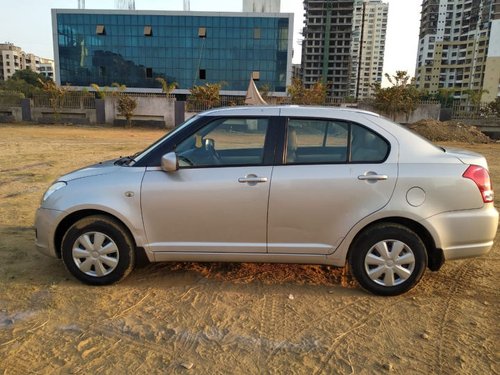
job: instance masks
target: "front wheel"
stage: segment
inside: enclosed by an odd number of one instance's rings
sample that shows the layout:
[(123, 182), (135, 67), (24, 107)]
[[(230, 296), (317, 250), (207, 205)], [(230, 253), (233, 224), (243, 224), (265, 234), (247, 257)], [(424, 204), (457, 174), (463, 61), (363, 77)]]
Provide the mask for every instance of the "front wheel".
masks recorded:
[(349, 257), (349, 262), (353, 275), (363, 288), (375, 294), (388, 296), (402, 294), (414, 287), (420, 280), (427, 266), (427, 255), (425, 246), (419, 236), (407, 227), (392, 223), (381, 223), (366, 229), (355, 241), (351, 246)]
[(97, 285), (107, 285), (120, 281), (130, 273), (135, 263), (135, 250), (132, 239), (122, 224), (109, 217), (102, 215), (94, 215), (82, 219), (73, 224), (67, 231), (63, 238), (62, 245), (62, 258), (67, 269), (78, 279), (86, 284)]

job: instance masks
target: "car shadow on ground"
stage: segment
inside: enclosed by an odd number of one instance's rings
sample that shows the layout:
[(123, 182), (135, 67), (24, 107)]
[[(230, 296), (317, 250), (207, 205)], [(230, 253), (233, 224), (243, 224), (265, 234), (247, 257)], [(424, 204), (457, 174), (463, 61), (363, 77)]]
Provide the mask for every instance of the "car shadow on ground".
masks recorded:
[[(157, 282), (168, 281), (169, 277), (175, 279), (185, 276), (191, 279), (240, 284), (250, 284), (255, 283), (267, 285), (313, 285), (329, 287), (340, 286), (347, 288), (357, 288), (357, 285), (345, 268), (319, 265), (281, 264), (264, 263), (184, 262), (171, 262), (149, 263), (144, 254), (139, 251), (135, 270), (128, 277), (131, 283), (149, 283), (148, 279)], [(43, 284), (57, 284), (61, 282), (74, 281), (79, 284), (68, 272), (60, 259), (52, 258), (40, 253), (36, 250), (34, 228), (27, 226), (10, 226), (0, 225), (0, 277), (7, 288), (10, 283)], [(126, 285), (130, 283), (125, 280)]]

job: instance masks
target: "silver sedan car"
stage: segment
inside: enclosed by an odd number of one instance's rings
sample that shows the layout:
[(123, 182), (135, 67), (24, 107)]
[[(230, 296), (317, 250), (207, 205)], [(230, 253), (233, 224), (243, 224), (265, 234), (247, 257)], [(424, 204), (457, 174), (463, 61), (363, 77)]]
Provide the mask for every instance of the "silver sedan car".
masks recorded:
[(132, 271), (139, 250), (151, 261), (200, 261), (297, 263), (348, 266), (361, 287), (377, 295), (403, 294), (419, 282), (426, 268), (436, 272), (444, 261), (486, 254), (492, 247), (498, 224), (498, 214), (493, 204), (493, 192), (485, 158), (476, 153), (437, 147), (403, 127), (373, 113), (358, 110), (288, 106), (220, 108), (199, 114), (136, 155), (93, 165), (60, 177), (45, 193), (36, 216), (36, 245), (41, 252), (62, 259), (69, 272), (84, 283), (102, 285), (120, 281)]

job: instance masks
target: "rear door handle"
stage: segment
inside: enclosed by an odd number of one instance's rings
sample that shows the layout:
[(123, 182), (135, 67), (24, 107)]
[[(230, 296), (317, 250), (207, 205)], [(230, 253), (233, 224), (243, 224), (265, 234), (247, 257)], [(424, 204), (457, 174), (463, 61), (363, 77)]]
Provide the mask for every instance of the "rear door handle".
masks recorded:
[(387, 180), (389, 176), (385, 175), (380, 175), (372, 172), (368, 172), (368, 173), (363, 175), (359, 175), (358, 178), (360, 180), (374, 181)]
[(263, 183), (268, 181), (267, 177), (258, 177), (258, 176), (254, 174), (250, 174), (243, 177), (238, 178), (238, 182), (241, 183)]

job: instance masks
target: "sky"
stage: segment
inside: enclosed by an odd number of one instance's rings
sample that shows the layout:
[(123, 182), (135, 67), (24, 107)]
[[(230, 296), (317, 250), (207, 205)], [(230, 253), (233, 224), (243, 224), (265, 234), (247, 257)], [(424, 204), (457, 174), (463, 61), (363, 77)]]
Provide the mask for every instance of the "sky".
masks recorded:
[[(0, 43), (9, 42), (21, 47), (25, 52), (33, 53), (41, 57), (53, 58), (53, 47), (50, 8), (77, 8), (78, 0), (0, 0)], [(398, 70), (405, 70), (413, 77), (417, 52), (420, 13), (422, 0), (385, 0), (389, 5), (389, 13), (384, 64), (384, 72), (392, 75)], [(287, 13), (294, 13), (294, 52), (293, 63), (300, 63), (301, 48), (299, 43), (302, 37), (300, 33), (303, 26), (303, 0), (281, 0), (281, 11)], [(191, 11), (211, 11), (238, 12), (242, 10), (242, 0), (190, 0)], [(135, 0), (137, 10), (183, 10), (183, 0)], [(86, 0), (86, 9), (112, 9), (114, 5), (114, 0)]]

